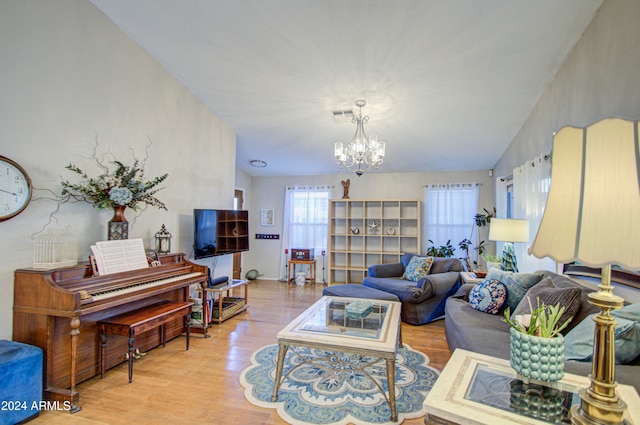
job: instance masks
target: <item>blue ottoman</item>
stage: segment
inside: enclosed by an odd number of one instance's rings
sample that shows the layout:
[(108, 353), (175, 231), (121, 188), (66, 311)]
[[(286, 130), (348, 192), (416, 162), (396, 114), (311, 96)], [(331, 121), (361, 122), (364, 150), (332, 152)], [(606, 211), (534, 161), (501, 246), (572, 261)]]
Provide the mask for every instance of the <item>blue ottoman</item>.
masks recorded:
[(341, 285), (330, 286), (323, 289), (323, 295), (328, 296), (343, 297), (358, 298), (373, 299), (389, 301), (400, 301), (396, 295), (373, 288), (367, 287), (360, 284), (345, 284)]
[(0, 400), (3, 410), (0, 414), (0, 425), (12, 425), (36, 417), (40, 411), (40, 402), (42, 398), (43, 356), (42, 350), (37, 347), (17, 342), (5, 340), (0, 340)]

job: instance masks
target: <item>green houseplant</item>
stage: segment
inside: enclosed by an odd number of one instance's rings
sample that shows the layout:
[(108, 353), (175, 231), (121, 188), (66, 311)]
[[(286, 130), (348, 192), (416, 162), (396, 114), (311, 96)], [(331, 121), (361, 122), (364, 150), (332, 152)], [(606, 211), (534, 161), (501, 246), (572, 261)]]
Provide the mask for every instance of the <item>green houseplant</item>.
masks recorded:
[(485, 261), (487, 265), (487, 269), (489, 269), (493, 267), (501, 270), (502, 256), (497, 255), (493, 255), (488, 253), (487, 254), (483, 254), (482, 257)]
[(540, 303), (534, 310), (529, 299), (531, 314), (512, 317), (509, 307), (505, 312), (503, 321), (510, 325), (510, 362), (512, 367), (518, 374), (524, 382), (534, 379), (551, 382), (559, 381), (564, 375), (564, 338), (560, 332), (567, 326), (571, 318), (560, 324), (560, 320), (565, 310), (564, 306), (557, 305), (551, 306)]
[[(479, 268), (479, 260), (483, 255), (485, 249), (484, 240), (480, 240), (475, 247), (473, 248), (475, 252), (473, 263), (473, 266), (471, 263), (468, 248), (470, 247), (474, 232), (476, 232), (476, 240), (480, 239), (480, 234), (479, 229), (490, 224), (491, 220), (495, 215), (495, 206), (492, 213), (485, 208), (483, 208), (484, 214), (479, 213), (473, 216), (473, 225), (470, 237), (460, 242), (460, 246), (466, 254), (466, 261), (468, 269), (471, 271)], [(465, 249), (463, 243), (467, 245)]]
[(567, 319), (563, 324), (558, 323), (564, 312), (565, 307), (558, 304), (553, 306), (546, 305), (542, 303), (534, 310), (529, 299), (531, 314), (521, 316), (511, 317), (509, 307), (504, 313), (504, 320), (513, 328), (519, 332), (544, 338), (552, 338), (558, 335), (570, 322), (571, 318)]
[(433, 240), (428, 240), (432, 245), (426, 250), (426, 255), (432, 257), (442, 257), (446, 258), (454, 256), (454, 248), (449, 239), (445, 244), (438, 247), (435, 246)]

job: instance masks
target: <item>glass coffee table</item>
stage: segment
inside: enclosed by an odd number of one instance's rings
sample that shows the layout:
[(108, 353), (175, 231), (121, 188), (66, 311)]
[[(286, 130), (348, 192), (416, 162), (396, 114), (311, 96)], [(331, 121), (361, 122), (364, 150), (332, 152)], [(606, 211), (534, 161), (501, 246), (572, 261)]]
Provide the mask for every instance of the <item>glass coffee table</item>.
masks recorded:
[[(282, 383), (295, 368), (289, 371), (286, 376), (282, 377), (285, 355), (289, 349), (302, 360), (302, 364), (311, 364), (322, 368), (322, 363), (318, 359), (300, 353), (295, 347), (317, 348), (331, 352), (354, 353), (373, 357), (379, 359), (362, 367), (361, 372), (372, 379), (385, 398), (391, 410), (391, 421), (397, 421), (395, 390), (395, 360), (398, 347), (401, 343), (400, 326), (400, 318), (401, 302), (373, 300), (325, 296), (312, 305), (277, 334), (279, 348), (272, 401), (277, 401), (279, 389)], [(388, 385), (388, 396), (385, 392), (380, 383), (365, 369), (385, 360)]]
[[(569, 415), (572, 406), (580, 403), (578, 391), (589, 386), (588, 378), (566, 373), (562, 380), (553, 384), (537, 381), (533, 381), (527, 384), (518, 379), (516, 372), (510, 367), (509, 361), (459, 349), (456, 349), (424, 402), (427, 413), (425, 424), (544, 424), (564, 424), (571, 423)], [(624, 416), (631, 424), (636, 423), (630, 419), (640, 417), (640, 400), (634, 388), (626, 385), (617, 385), (616, 392), (629, 406)]]

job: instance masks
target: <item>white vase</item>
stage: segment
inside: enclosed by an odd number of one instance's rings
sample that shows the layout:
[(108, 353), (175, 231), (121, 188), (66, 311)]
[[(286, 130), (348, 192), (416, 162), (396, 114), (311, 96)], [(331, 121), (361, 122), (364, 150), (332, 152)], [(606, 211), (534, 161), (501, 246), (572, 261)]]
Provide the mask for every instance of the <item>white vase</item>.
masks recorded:
[(501, 263), (499, 262), (490, 262), (488, 261), (486, 262), (487, 266), (487, 270), (490, 270), (491, 268), (495, 268), (500, 270), (501, 268)]

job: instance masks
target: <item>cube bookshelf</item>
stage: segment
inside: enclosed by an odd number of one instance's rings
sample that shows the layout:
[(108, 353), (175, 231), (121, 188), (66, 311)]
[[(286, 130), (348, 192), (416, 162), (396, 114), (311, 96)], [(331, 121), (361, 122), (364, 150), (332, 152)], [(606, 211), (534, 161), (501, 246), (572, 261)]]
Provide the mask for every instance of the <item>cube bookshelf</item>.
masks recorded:
[(420, 253), (421, 241), (421, 204), (419, 200), (409, 199), (383, 200), (330, 199), (329, 222), (329, 238), (328, 259), (329, 285), (352, 283), (362, 283), (369, 265), (399, 262), (405, 252)]

